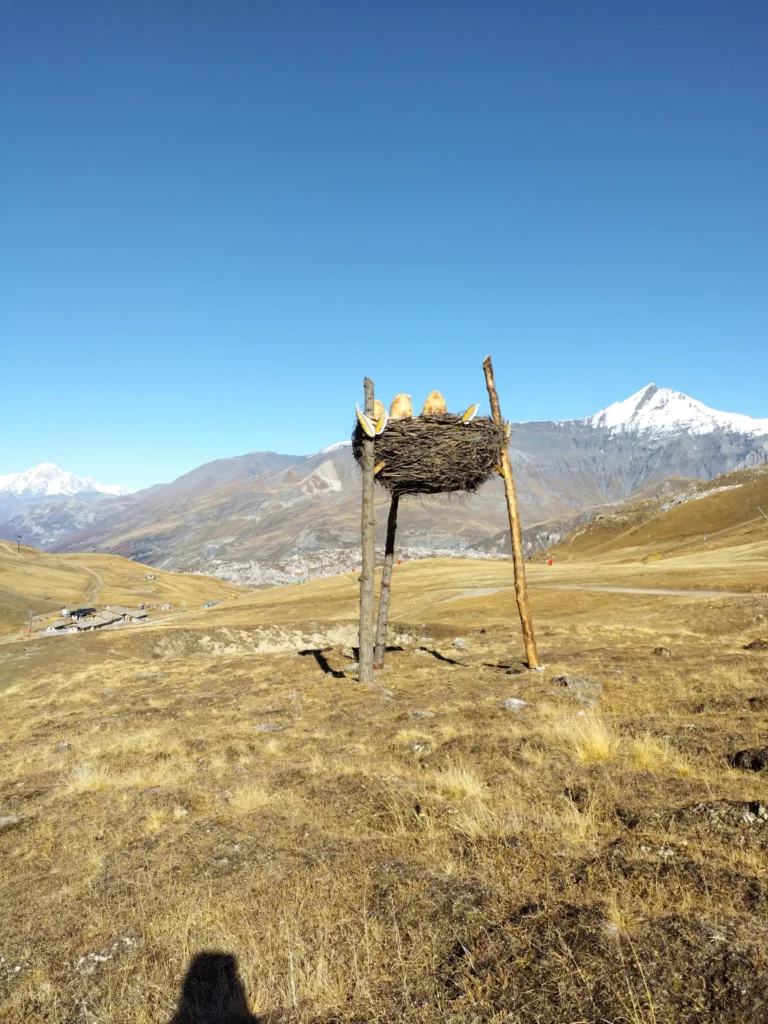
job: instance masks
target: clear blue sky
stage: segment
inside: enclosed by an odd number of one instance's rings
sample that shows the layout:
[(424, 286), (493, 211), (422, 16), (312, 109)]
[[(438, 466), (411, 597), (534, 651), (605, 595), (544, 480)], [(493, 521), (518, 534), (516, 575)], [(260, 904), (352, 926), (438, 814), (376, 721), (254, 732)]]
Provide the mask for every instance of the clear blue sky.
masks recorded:
[(481, 360), (492, 351), (505, 413), (514, 420), (584, 416), (655, 381), (727, 410), (768, 416), (768, 126), (768, 10), (763, 1), (427, 0), (182, 0), (3, 0), (0, 30), (1, 145), (0, 168), (0, 474), (45, 461), (133, 488), (169, 479), (207, 460), (262, 449), (308, 453), (348, 435), (364, 374), (374, 377), (380, 397), (442, 389), (454, 410), (484, 397)]

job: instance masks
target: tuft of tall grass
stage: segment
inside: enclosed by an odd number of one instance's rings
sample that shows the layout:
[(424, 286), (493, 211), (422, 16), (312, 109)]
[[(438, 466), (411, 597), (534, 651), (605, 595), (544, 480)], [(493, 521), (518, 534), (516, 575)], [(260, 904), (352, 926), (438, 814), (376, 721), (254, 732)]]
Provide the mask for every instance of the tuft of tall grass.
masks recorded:
[(487, 794), (488, 790), (486, 783), (478, 776), (462, 764), (453, 764), (435, 775), (435, 783), (440, 793), (446, 796), (464, 800), (483, 800)]
[(144, 829), (148, 835), (156, 835), (162, 831), (167, 822), (168, 816), (166, 811), (162, 810), (154, 810), (149, 812), (144, 822)]
[(576, 759), (583, 764), (606, 762), (616, 757), (620, 744), (620, 739), (611, 724), (600, 715), (592, 714), (558, 722), (555, 726), (556, 736), (568, 745)]
[(260, 783), (252, 782), (243, 785), (233, 790), (229, 805), (237, 811), (246, 813), (258, 810), (272, 803), (274, 799), (274, 794)]
[(629, 743), (630, 758), (633, 764), (648, 771), (658, 771), (664, 768), (670, 768), (684, 776), (691, 775), (692, 769), (689, 761), (671, 746), (667, 740), (660, 740), (647, 732), (641, 736), (633, 738)]
[(114, 788), (116, 778), (108, 770), (102, 767), (78, 766), (73, 772), (67, 787), (67, 792), (73, 794), (101, 792)]

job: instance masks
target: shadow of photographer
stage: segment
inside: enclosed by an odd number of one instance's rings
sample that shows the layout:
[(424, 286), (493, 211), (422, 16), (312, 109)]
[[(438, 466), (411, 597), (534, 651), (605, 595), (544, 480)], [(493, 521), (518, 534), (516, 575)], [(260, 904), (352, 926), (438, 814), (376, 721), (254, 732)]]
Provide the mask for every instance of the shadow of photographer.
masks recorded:
[(245, 987), (239, 975), (236, 957), (230, 954), (215, 952), (202, 952), (195, 955), (183, 980), (178, 1006), (169, 1024), (267, 1024), (266, 1019), (250, 1014)]

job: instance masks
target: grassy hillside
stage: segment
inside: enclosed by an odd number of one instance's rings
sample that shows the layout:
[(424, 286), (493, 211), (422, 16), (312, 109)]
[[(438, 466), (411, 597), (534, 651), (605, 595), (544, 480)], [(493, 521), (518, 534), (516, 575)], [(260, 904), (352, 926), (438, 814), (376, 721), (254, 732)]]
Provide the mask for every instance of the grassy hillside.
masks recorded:
[(560, 545), (557, 552), (560, 557), (575, 559), (605, 555), (612, 558), (621, 557), (675, 556), (697, 553), (702, 555), (713, 549), (731, 549), (744, 545), (759, 547), (768, 543), (768, 521), (759, 509), (768, 514), (768, 469), (737, 471), (690, 487), (687, 494), (690, 500), (662, 512), (658, 499), (633, 501), (618, 510), (606, 514), (580, 528)]
[[(351, 666), (358, 582), (350, 576), (258, 593), (144, 628), (5, 644), (0, 654), (0, 1015), (13, 1024), (64, 1024), (78, 1019), (136, 1024), (233, 1020), (232, 960), (253, 1013), (269, 1024), (425, 1024), (609, 1022), (616, 1024), (762, 1024), (767, 1016), (768, 797), (764, 774), (731, 766), (731, 754), (763, 744), (768, 724), (768, 650), (743, 648), (767, 631), (768, 602), (759, 592), (709, 597), (711, 566), (688, 559), (683, 566), (587, 560), (531, 568), (532, 604), (545, 671), (525, 672), (508, 563), (427, 562), (397, 567), (393, 592), (393, 650), (375, 688), (357, 686)], [(674, 595), (559, 589), (590, 586), (596, 579), (607, 585), (681, 583), (701, 593)], [(189, 971), (206, 979), (207, 1018), (191, 1012)], [(760, 574), (748, 565), (727, 568), (732, 587), (757, 588)], [(587, 681), (562, 686), (560, 674)], [(65, 559), (61, 587), (73, 568)]]
[[(134, 606), (140, 602), (171, 603), (176, 609), (185, 601), (191, 610), (204, 602), (231, 600), (233, 595), (249, 594), (249, 590), (226, 583), (216, 578), (164, 572), (118, 556), (97, 554), (50, 554), (22, 545), (18, 554), (16, 544), (0, 540), (0, 635), (14, 633), (23, 627), (31, 609), (40, 617), (58, 614), (62, 606), (121, 604)], [(153, 572), (156, 578), (149, 580), (145, 577)]]

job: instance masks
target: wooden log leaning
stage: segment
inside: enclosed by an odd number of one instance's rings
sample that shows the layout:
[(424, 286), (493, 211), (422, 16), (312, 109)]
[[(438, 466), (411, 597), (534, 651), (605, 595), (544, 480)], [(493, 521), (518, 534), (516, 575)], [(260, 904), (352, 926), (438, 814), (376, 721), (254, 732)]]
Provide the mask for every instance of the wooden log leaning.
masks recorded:
[[(502, 449), (501, 470), (504, 481), (509, 520), (513, 560), (515, 589), (525, 648), (528, 667), (534, 669), (540, 666), (528, 598), (521, 528), (511, 463), (507, 448), (505, 444)], [(483, 363), (493, 420), (498, 425), (503, 427), (503, 419), (501, 414), (490, 354)]]
[[(374, 439), (366, 437), (363, 442), (362, 477), (361, 547), (360, 599), (358, 677), (359, 682), (372, 684), (374, 680), (374, 571), (375, 549), (374, 470)], [(371, 418), (374, 407), (374, 384), (367, 376), (364, 380), (365, 412)]]
[(389, 610), (391, 593), (391, 584), (394, 562), (395, 544), (399, 499), (399, 492), (393, 492), (388, 518), (384, 560), (383, 564), (380, 591), (374, 658), (374, 669), (383, 669), (385, 659)]

